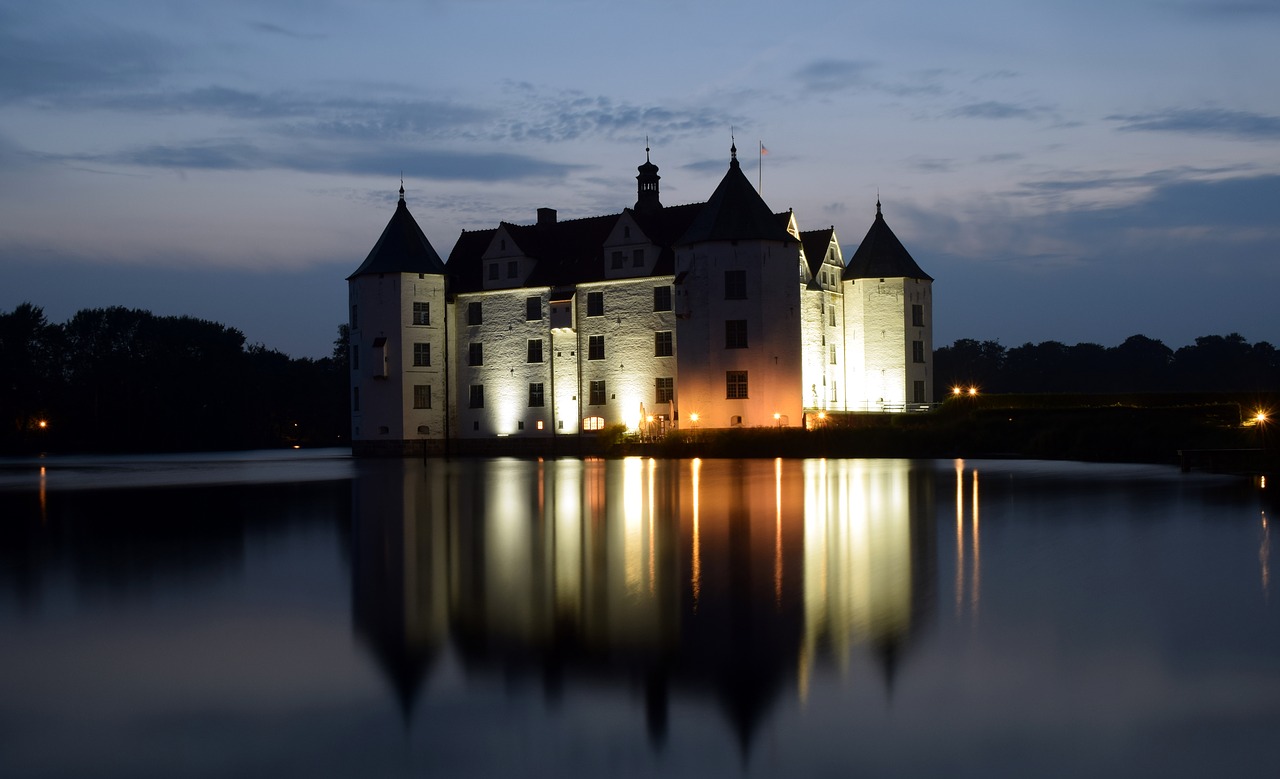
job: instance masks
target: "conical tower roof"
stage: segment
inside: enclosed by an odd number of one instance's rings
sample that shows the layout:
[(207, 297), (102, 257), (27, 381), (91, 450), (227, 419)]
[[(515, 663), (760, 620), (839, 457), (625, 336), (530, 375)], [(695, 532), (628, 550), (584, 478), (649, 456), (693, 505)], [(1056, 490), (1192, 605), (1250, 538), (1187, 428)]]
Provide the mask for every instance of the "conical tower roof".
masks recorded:
[(408, 210), (404, 197), (403, 185), (400, 189), (400, 198), (395, 211), (375, 245), (364, 261), (348, 280), (363, 275), (389, 273), (419, 273), (442, 274), (446, 271), (444, 263)]
[(842, 277), (846, 279), (871, 278), (909, 278), (933, 281), (933, 279), (921, 269), (884, 220), (879, 200), (877, 200), (875, 219), (871, 227), (844, 270)]
[(677, 244), (681, 245), (709, 241), (764, 240), (788, 242), (795, 240), (778, 221), (773, 213), (743, 173), (736, 157), (736, 146), (732, 146), (730, 168), (701, 211)]

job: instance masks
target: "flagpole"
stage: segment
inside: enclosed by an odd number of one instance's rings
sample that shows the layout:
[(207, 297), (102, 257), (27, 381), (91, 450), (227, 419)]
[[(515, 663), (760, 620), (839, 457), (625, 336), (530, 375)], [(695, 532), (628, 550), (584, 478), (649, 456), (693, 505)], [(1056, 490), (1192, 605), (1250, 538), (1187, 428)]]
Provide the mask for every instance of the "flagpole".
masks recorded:
[(763, 146), (762, 141), (758, 141), (758, 192), (761, 196), (763, 195), (762, 184), (762, 166)]

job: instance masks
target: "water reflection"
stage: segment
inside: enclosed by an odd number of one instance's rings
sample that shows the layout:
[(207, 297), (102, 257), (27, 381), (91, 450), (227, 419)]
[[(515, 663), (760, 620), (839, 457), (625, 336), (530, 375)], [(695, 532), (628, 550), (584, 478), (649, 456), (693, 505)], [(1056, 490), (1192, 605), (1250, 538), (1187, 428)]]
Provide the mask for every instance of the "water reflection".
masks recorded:
[(866, 651), (877, 660), (888, 683), (936, 591), (932, 530), (933, 470), (890, 461), (659, 461), (635, 458), (623, 460), (485, 461), (459, 465), (385, 461), (363, 465), (354, 489), (353, 574), (355, 625), (378, 659), (408, 719), (446, 645), (471, 673), (496, 672), (538, 680), (552, 703), (569, 680), (642, 688), (647, 725), (654, 745), (664, 743), (672, 694), (713, 701), (745, 751), (770, 708), (786, 694), (805, 699), (813, 667), (825, 663), (846, 670), (855, 651)]

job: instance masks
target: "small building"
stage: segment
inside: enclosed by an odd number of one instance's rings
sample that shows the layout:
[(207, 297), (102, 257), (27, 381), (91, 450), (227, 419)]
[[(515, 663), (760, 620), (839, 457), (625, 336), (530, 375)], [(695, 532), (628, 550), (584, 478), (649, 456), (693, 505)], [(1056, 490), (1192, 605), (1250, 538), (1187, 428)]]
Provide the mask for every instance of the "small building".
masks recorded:
[(932, 282), (888, 227), (877, 201), (874, 223), (847, 266), (834, 227), (801, 233), (794, 212), (774, 213), (744, 175), (732, 147), (727, 173), (705, 203), (663, 207), (657, 166), (648, 159), (638, 168), (636, 205), (619, 213), (564, 221), (551, 208), (539, 208), (535, 223), (463, 232), (444, 263), (407, 209), (402, 186), (395, 212), (367, 258), (349, 278), (352, 439), (356, 454), (400, 454), (441, 449), (446, 441), (465, 439), (535, 439), (591, 433), (618, 425), (650, 437), (674, 428), (784, 427), (801, 425), (810, 413), (902, 411), (932, 403)]

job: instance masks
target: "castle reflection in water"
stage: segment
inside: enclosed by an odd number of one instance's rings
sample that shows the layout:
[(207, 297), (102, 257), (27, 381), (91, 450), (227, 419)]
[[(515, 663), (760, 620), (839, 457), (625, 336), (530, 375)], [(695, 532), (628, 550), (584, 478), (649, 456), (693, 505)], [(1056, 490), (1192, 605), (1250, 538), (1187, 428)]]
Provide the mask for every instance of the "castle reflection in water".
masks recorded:
[(450, 462), (379, 461), (363, 463), (352, 495), (355, 626), (389, 678), (408, 719), (445, 651), (451, 648), (466, 672), (526, 676), (541, 683), (550, 701), (576, 681), (641, 689), (651, 738), (657, 745), (665, 740), (670, 697), (689, 696), (714, 702), (746, 751), (760, 722), (783, 696), (806, 697), (814, 670), (826, 664), (839, 674), (859, 651), (874, 657), (888, 686), (935, 597), (934, 470), (893, 461), (823, 460), (631, 460), (505, 460)]

